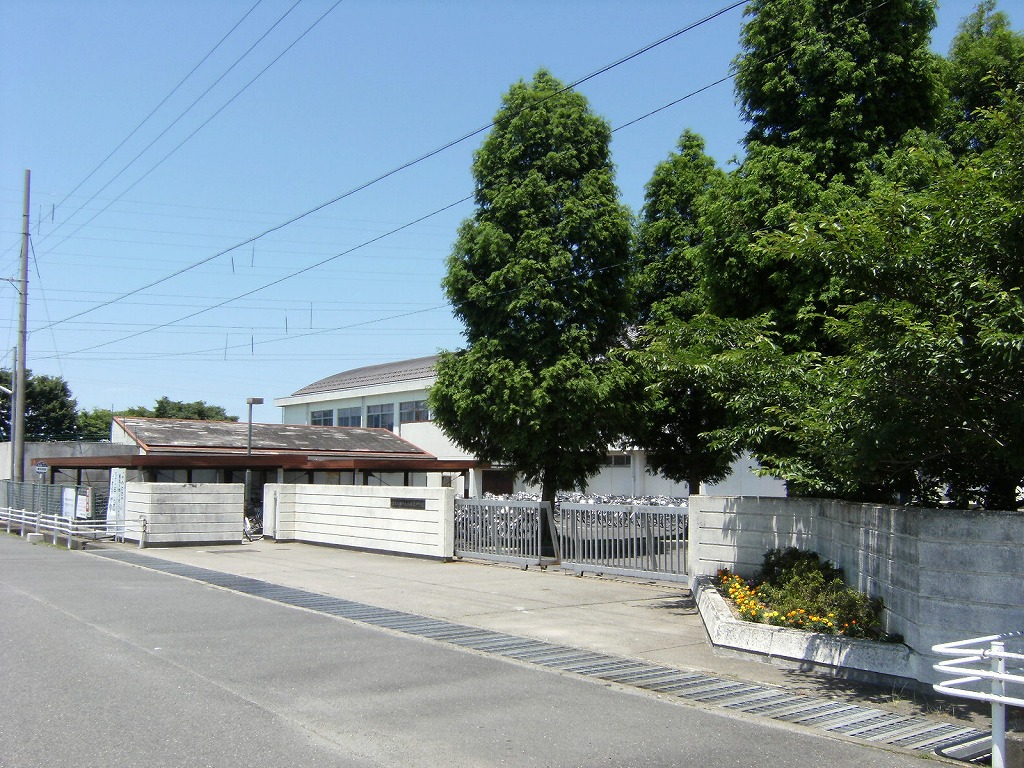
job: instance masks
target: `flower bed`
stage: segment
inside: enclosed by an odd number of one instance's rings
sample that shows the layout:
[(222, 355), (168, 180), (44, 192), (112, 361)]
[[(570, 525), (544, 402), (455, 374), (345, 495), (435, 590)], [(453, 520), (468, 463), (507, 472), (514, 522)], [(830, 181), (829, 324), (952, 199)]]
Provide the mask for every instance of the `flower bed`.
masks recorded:
[(719, 571), (716, 583), (719, 590), (733, 605), (738, 615), (746, 621), (809, 631), (822, 634), (896, 642), (902, 638), (886, 634), (881, 626), (882, 602), (846, 586), (842, 580), (842, 571), (821, 560), (817, 554), (791, 548), (787, 550), (771, 550), (766, 553), (761, 574), (757, 580), (748, 581), (727, 570)]

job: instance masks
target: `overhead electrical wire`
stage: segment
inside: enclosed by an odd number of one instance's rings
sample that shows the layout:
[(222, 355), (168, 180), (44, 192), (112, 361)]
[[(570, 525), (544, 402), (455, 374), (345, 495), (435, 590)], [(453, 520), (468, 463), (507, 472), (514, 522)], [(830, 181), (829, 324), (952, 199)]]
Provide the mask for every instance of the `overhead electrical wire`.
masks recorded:
[[(492, 121), (394, 168), (337, 196), (233, 245), (157, 280), (127, 292), (119, 296), (54, 322), (54, 326), (111, 305), (177, 277), (242, 247), (251, 244), (272, 233), (285, 228), (305, 218), (462, 143), (494, 127), (496, 123)], [(568, 91), (659, 46), (699, 27), (734, 9), (746, 4), (749, 0), (736, 1), (622, 57), (567, 85), (549, 97)]]
[[(151, 326), (121, 337), (77, 350), (67, 355), (82, 354), (135, 338), (189, 320), (238, 300), (248, 297), (293, 278), (323, 266), (328, 263), (418, 224), (441, 213), (471, 200), (473, 196), (469, 195), (404, 224), (325, 259), (233, 297), (167, 322)], [(391, 319), (398, 319), (446, 308), (447, 303), (427, 308), (328, 329), (291, 334), (271, 340), (261, 340), (259, 344), (266, 344), (359, 327)], [(708, 87), (702, 87), (674, 101), (677, 104), (704, 92)], [(167, 353), (168, 356), (200, 354), (219, 351), (224, 348), (219, 348), (182, 353)], [(634, 120), (612, 129), (613, 133), (634, 124), (638, 121)], [(248, 348), (250, 344), (240, 344), (233, 348)], [(655, 115), (661, 109), (650, 112)]]
[[(160, 330), (185, 320), (192, 319), (209, 311), (222, 307), (236, 300), (247, 297), (325, 264), (414, 225), (472, 199), (470, 195), (358, 245), (329, 258), (234, 297), (172, 321), (155, 325), (128, 336), (82, 349), (70, 354), (78, 354), (88, 352), (137, 337), (153, 331)], [(259, 341), (260, 345), (291, 341), (300, 338), (342, 331), (396, 319), (401, 319), (447, 308), (446, 303), (430, 307), (325, 329), (317, 329)], [(698, 95), (713, 87), (731, 79), (729, 75), (692, 91), (671, 102), (612, 129), (615, 133)], [(192, 356), (254, 348), (257, 342), (251, 338), (246, 344), (175, 353), (163, 353), (163, 356)], [(516, 293), (517, 287), (493, 295)], [(887, 4), (890, 0), (881, 0), (873, 8)], [(622, 265), (617, 263), (602, 269), (609, 269)], [(788, 48), (776, 55), (782, 55), (793, 48)]]
[[(69, 192), (65, 196), (55, 207), (59, 208), (86, 183), (118, 152), (185, 83), (210, 57), (262, 2), (264, 0), (256, 0), (256, 2), (207, 53), (150, 112), (128, 134), (113, 150)], [(94, 194), (82, 207), (95, 198)], [(74, 212), (76, 213), (81, 210), (81, 207)]]
[[(104, 213), (123, 196), (140, 183), (172, 156), (206, 126), (211, 122), (261, 77), (336, 8), (344, 0), (337, 0), (326, 11), (309, 26), (269, 63), (263, 68), (230, 98), (196, 128), (177, 144), (166, 154), (110, 202), (68, 235), (63, 238), (53, 247), (57, 247), (72, 237)], [(155, 139), (149, 145), (115, 176), (115, 180), (119, 176), (159, 139), (168, 131), (169, 127)], [(297, 6), (303, 0), (297, 0), (285, 15)], [(202, 98), (211, 89), (207, 89), (196, 101)], [(113, 180), (96, 193), (104, 191)], [(170, 279), (177, 275), (171, 275), (166, 279)], [(93, 200), (96, 194), (85, 203)], [(175, 122), (182, 117), (184, 113), (173, 122)], [(57, 321), (53, 324), (58, 324), (64, 321)], [(225, 76), (221, 75), (217, 82)], [(144, 287), (138, 290), (145, 290)]]

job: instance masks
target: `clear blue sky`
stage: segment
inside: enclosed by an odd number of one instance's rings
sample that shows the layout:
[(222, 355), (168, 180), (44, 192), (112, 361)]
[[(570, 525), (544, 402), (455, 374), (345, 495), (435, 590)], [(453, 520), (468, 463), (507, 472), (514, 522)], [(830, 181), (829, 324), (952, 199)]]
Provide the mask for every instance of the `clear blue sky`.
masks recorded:
[[(725, 0), (435, 0), (312, 0), (221, 0), (0, 0), (0, 278), (18, 275), (24, 169), (32, 171), (28, 365), (34, 373), (64, 376), (81, 408), (149, 406), (160, 396), (219, 405), (244, 418), (248, 395), (267, 398), (253, 418), (278, 422), (271, 399), (348, 368), (425, 355), (461, 346), (460, 328), (438, 287), (458, 223), (472, 213), (470, 164), (483, 132), (230, 253), (219, 253), (359, 187), (490, 123), (508, 86), (544, 66), (564, 82), (576, 81), (730, 4)], [(743, 10), (734, 9), (580, 85), (593, 110), (618, 128), (727, 76), (736, 48)], [(637, 212), (642, 204), (644, 184), (686, 127), (704, 135), (710, 153), (724, 166), (739, 152), (742, 133), (730, 80), (615, 132), (612, 148), (622, 200)], [(16, 340), (18, 291), (10, 282), (0, 282), (0, 364), (9, 368)], [(944, 0), (932, 45), (944, 54), (959, 22), (975, 2)], [(165, 103), (117, 150), (119, 144), (170, 94)], [(210, 53), (176, 92), (171, 91)], [(1016, 17), (1013, 2), (1000, 5)]]

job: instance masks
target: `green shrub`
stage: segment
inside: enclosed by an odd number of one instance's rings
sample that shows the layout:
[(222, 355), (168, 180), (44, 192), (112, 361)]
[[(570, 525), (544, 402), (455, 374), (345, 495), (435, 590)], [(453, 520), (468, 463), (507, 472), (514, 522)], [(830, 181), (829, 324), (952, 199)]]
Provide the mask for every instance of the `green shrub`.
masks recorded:
[(846, 636), (897, 641), (901, 638), (886, 635), (881, 626), (882, 600), (868, 596), (847, 586), (842, 580), (842, 570), (821, 559), (816, 553), (789, 548), (770, 550), (765, 554), (760, 579), (748, 584), (725, 571), (719, 574), (719, 582), (728, 596), (736, 603), (743, 618), (752, 621)]

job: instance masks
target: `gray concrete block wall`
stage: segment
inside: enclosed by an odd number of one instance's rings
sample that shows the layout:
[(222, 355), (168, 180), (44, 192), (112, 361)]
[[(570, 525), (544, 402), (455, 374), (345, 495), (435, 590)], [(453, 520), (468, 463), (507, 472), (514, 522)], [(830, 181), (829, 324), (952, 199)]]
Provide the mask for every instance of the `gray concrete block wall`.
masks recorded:
[(915, 652), (913, 676), (928, 683), (936, 680), (930, 648), (935, 644), (1024, 629), (1024, 512), (983, 512), (862, 505), (828, 500), (693, 496), (689, 503), (690, 526), (689, 559), (693, 573), (712, 574), (723, 566), (747, 577), (757, 572), (766, 549), (792, 546), (813, 550), (843, 569), (847, 583), (873, 596), (881, 597), (886, 607), (885, 622), (887, 631), (900, 633)]

